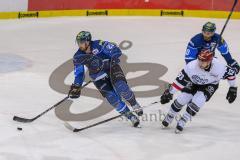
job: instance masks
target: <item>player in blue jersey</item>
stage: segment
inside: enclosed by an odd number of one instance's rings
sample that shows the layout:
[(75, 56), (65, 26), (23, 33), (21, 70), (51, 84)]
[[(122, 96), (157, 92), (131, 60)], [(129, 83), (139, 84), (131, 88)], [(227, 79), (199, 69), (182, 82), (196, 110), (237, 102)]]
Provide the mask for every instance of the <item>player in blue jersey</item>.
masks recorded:
[(131, 106), (137, 115), (140, 116), (144, 113), (136, 99), (134, 94), (128, 85), (126, 79), (122, 70), (119, 64), (120, 62), (119, 58), (122, 54), (121, 50), (114, 44), (106, 41), (98, 40), (93, 41), (90, 32), (85, 31), (81, 31), (76, 37), (76, 41), (79, 47), (73, 58), (75, 80), (71, 87), (70, 92), (70, 98), (77, 98), (80, 96), (81, 92), (80, 88), (84, 80), (84, 65), (88, 68), (90, 77), (96, 87), (100, 92), (115, 109), (129, 119), (132, 123), (135, 128), (140, 124), (138, 117), (132, 112), (130, 110), (126, 104), (122, 99), (125, 99)]
[(238, 63), (235, 59), (233, 59), (229, 51), (229, 49), (227, 44), (225, 41), (219, 34), (215, 33), (216, 29), (216, 25), (215, 24), (211, 22), (207, 22), (207, 23), (203, 25), (202, 29), (202, 33), (200, 33), (196, 35), (192, 38), (188, 44), (185, 56), (185, 59), (186, 63), (187, 63), (193, 60), (197, 59), (198, 53), (203, 49), (208, 49), (212, 50), (213, 48), (216, 44), (217, 42), (217, 49), (221, 54), (224, 58), (228, 65), (232, 68), (236, 70), (236, 73), (238, 73), (240, 69), (240, 67)]

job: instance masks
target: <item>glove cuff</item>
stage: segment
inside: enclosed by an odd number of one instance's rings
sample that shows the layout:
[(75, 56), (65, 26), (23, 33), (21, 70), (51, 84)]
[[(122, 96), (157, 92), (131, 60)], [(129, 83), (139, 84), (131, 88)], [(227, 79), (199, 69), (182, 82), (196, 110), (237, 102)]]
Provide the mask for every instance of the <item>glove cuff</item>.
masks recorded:
[(237, 87), (229, 87), (229, 90), (232, 91), (237, 91)]

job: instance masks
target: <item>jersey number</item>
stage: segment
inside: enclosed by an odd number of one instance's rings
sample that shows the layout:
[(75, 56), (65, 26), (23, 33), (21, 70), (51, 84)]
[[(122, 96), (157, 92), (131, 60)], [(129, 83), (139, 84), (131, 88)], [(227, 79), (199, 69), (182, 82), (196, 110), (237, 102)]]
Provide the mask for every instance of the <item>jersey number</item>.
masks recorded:
[(181, 72), (180, 72), (177, 77), (178, 77), (179, 80), (183, 80), (184, 76), (185, 75)]

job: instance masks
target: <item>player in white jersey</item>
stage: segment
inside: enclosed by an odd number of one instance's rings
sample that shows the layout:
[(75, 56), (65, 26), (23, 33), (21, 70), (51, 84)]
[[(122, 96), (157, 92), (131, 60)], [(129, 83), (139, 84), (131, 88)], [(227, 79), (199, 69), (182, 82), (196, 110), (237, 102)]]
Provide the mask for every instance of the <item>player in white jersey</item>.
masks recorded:
[(180, 112), (184, 105), (187, 105), (186, 111), (184, 113), (182, 117), (178, 120), (176, 128), (176, 133), (182, 132), (185, 125), (200, 109), (212, 96), (218, 88), (219, 82), (222, 79), (227, 79), (230, 86), (226, 98), (230, 104), (236, 99), (237, 95), (237, 90), (235, 78), (235, 70), (229, 67), (222, 63), (217, 59), (213, 57), (213, 53), (208, 50), (202, 50), (199, 54), (197, 59), (192, 61), (188, 63), (180, 73), (176, 79), (172, 84), (169, 89), (165, 90), (165, 91), (161, 97), (161, 103), (163, 104), (167, 103), (172, 99), (173, 95), (177, 90), (181, 90), (180, 94), (174, 101), (171, 105), (170, 109), (162, 123), (163, 127), (167, 127), (173, 120), (179, 111)]

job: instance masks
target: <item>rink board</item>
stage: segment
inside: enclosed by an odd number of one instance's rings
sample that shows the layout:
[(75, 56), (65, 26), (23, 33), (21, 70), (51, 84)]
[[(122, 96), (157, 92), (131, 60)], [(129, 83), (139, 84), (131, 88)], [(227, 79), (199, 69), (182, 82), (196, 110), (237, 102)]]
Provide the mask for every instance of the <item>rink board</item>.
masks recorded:
[[(190, 17), (211, 18), (225, 18), (229, 15), (229, 11), (220, 11), (198, 10), (180, 10), (158, 9), (96, 9), (88, 10), (84, 9), (82, 10), (60, 10), (42, 11), (38, 11), (16, 12), (0, 12), (0, 19), (4, 19), (23, 18), (34, 18), (49, 17), (70, 16), (162, 16), (183, 17)], [(232, 19), (240, 19), (240, 12), (234, 12), (232, 16)]]

